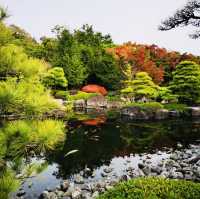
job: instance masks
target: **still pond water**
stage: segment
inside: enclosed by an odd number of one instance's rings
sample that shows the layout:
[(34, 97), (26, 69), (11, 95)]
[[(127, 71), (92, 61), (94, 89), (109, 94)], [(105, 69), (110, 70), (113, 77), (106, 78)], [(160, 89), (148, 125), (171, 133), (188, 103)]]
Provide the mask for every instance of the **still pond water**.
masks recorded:
[[(40, 173), (25, 180), (22, 186), (26, 193), (25, 198), (36, 198), (46, 189), (53, 189), (58, 185), (62, 179), (67, 179), (73, 181), (74, 174), (80, 173), (84, 168), (88, 167), (94, 171), (94, 177), (86, 179), (89, 181), (101, 179), (101, 171), (107, 165), (112, 165), (116, 172), (121, 172), (126, 157), (133, 157), (132, 161), (137, 164), (138, 154), (150, 154), (156, 151), (161, 151), (167, 148), (176, 148), (178, 142), (186, 146), (192, 143), (199, 143), (200, 139), (200, 120), (192, 120), (188, 119), (184, 120), (180, 119), (176, 120), (160, 121), (151, 121), (147, 122), (139, 121), (132, 121), (119, 116), (111, 117), (99, 115), (101, 116), (96, 116), (92, 119), (73, 119), (67, 122), (68, 129), (67, 138), (63, 146), (53, 152), (45, 154), (46, 157), (28, 158), (28, 163), (33, 162), (47, 162), (45, 169)], [(65, 155), (71, 151), (75, 151), (67, 156)]]

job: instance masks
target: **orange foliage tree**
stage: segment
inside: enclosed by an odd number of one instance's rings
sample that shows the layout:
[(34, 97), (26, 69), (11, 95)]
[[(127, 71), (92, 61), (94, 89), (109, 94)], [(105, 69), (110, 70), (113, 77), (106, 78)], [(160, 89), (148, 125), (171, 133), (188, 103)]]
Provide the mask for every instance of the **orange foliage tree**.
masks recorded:
[(155, 83), (159, 84), (163, 83), (167, 83), (171, 80), (172, 76), (172, 72), (175, 68), (178, 63), (185, 60), (196, 61), (194, 62), (200, 63), (200, 58), (191, 54), (180, 54), (179, 52), (173, 51), (168, 51), (164, 48), (159, 48), (158, 46), (154, 45), (145, 45), (128, 42), (128, 43), (111, 48), (107, 48), (107, 52), (113, 55), (118, 62), (120, 68), (123, 69), (127, 64), (131, 64), (133, 72), (135, 73), (143, 71), (148, 73), (152, 78)]

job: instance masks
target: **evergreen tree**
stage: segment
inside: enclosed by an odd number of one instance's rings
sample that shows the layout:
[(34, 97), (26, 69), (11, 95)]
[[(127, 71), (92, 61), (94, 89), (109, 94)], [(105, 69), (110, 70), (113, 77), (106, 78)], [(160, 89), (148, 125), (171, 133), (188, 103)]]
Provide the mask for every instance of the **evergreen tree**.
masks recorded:
[(132, 87), (134, 96), (137, 98), (145, 97), (150, 98), (154, 98), (154, 99), (158, 96), (159, 86), (157, 85), (153, 82), (151, 77), (145, 72), (137, 72), (135, 78), (132, 82)]
[(43, 79), (44, 84), (48, 87), (56, 89), (57, 88), (61, 88), (59, 87), (63, 88), (67, 87), (67, 79), (65, 77), (63, 69), (59, 67), (55, 67), (51, 69), (50, 69)]
[(200, 97), (200, 66), (194, 62), (190, 61), (184, 61), (177, 65), (176, 69), (173, 73), (173, 79), (170, 85), (170, 87), (174, 94), (178, 95), (179, 102), (194, 103), (198, 101)]

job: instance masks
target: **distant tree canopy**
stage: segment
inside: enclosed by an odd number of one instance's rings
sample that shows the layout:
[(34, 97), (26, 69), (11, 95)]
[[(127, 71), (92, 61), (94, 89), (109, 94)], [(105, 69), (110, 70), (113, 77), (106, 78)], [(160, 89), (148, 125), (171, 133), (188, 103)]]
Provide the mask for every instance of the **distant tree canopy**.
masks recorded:
[(79, 87), (83, 84), (92, 83), (97, 83), (107, 87), (107, 88), (112, 89), (117, 88), (120, 81), (121, 75), (115, 59), (111, 55), (106, 52), (106, 47), (110, 47), (113, 46), (112, 38), (108, 35), (103, 36), (101, 32), (94, 32), (92, 26), (85, 25), (80, 29), (76, 30), (72, 33), (67, 29), (63, 27), (58, 26), (53, 30), (56, 34), (56, 38), (42, 38), (42, 50), (41, 57), (52, 64), (53, 66), (57, 66), (62, 67), (64, 71), (70, 87)]
[[(163, 21), (161, 25), (159, 26), (159, 30), (166, 31), (166, 30), (170, 30), (177, 27), (184, 26), (188, 26), (190, 25), (195, 27), (198, 28), (200, 27), (200, 1), (198, 0), (191, 0), (181, 9), (177, 10), (174, 15)], [(195, 39), (200, 37), (200, 30), (197, 30), (195, 33), (191, 34), (190, 35), (191, 38)]]

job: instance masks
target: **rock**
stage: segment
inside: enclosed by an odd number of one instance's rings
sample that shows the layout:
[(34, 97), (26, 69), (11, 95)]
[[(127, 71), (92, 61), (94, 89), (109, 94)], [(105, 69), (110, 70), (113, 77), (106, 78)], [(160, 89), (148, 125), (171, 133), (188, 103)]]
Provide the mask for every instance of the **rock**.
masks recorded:
[(96, 96), (92, 97), (91, 98), (87, 100), (86, 105), (87, 103), (87, 108), (92, 108), (103, 107), (107, 107), (107, 103), (108, 103), (105, 97), (101, 95)]
[(145, 166), (142, 170), (145, 175), (148, 176), (150, 175), (151, 171), (150, 167), (149, 166)]
[(182, 173), (180, 172), (171, 171), (169, 174), (169, 178), (178, 179), (183, 179), (184, 178)]
[(169, 117), (180, 117), (180, 112), (179, 111), (173, 110), (174, 111), (169, 111)]
[(61, 190), (63, 191), (67, 191), (68, 187), (69, 189), (70, 184), (68, 180), (64, 180), (60, 185)]
[(142, 163), (138, 163), (138, 168), (140, 169), (142, 169), (146, 166)]
[(64, 194), (64, 192), (62, 191), (56, 191), (56, 193), (58, 197), (62, 197)]
[(191, 116), (194, 117), (199, 117), (200, 115), (200, 107), (188, 107), (189, 111), (191, 112)]
[(89, 193), (92, 189), (91, 185), (89, 184), (84, 184), (81, 188), (82, 190), (89, 191)]
[(181, 143), (177, 143), (177, 148), (181, 149), (183, 146)]
[(153, 119), (154, 117), (154, 115), (153, 111), (149, 110), (143, 110), (139, 107), (124, 107), (126, 108), (122, 108), (121, 113), (121, 115), (129, 116), (131, 119), (140, 120), (146, 120)]
[(157, 154), (158, 155), (162, 155), (162, 152), (161, 151), (157, 151), (156, 155)]
[(85, 168), (83, 172), (83, 176), (87, 178), (88, 177), (92, 175), (93, 173), (91, 169), (89, 168)]
[(123, 175), (121, 176), (119, 181), (126, 181), (130, 179), (131, 178), (127, 175)]
[(113, 168), (107, 167), (102, 170), (106, 173), (111, 173), (113, 170)]
[(43, 191), (41, 195), (40, 196), (41, 199), (48, 199), (49, 193), (48, 191)]
[(86, 103), (84, 99), (78, 99), (80, 100), (75, 100), (73, 106), (76, 108), (85, 108), (86, 107)]
[(195, 164), (198, 166), (200, 166), (200, 160)]
[(73, 191), (71, 196), (72, 198), (73, 199), (81, 199), (82, 194), (80, 189), (77, 188), (77, 189)]
[(193, 176), (188, 174), (185, 174), (184, 179), (187, 180), (194, 180)]
[(114, 186), (106, 185), (105, 189), (108, 190), (112, 189), (113, 187)]
[(112, 101), (114, 102), (108, 102), (107, 104), (107, 108), (110, 109), (115, 108), (116, 109), (120, 109), (122, 107), (122, 103), (117, 101)]
[(84, 180), (82, 176), (80, 175), (76, 175), (74, 178), (74, 182), (77, 184), (84, 184)]
[(91, 199), (91, 193), (85, 192), (83, 192), (82, 195), (82, 199)]
[(156, 111), (155, 114), (155, 119), (160, 120), (167, 119), (169, 116), (169, 111), (165, 109), (160, 109)]
[(19, 197), (24, 196), (26, 193), (23, 189), (19, 191), (16, 195)]
[(164, 171), (158, 176), (165, 178), (167, 178), (169, 175), (170, 174), (166, 171)]
[(92, 194), (92, 198), (97, 198), (99, 196), (99, 192), (97, 191), (96, 191)]
[(150, 167), (151, 171), (152, 172), (158, 174), (158, 175), (161, 174), (162, 170), (162, 168), (157, 166), (158, 167), (154, 166), (152, 166)]
[(44, 191), (40, 196), (41, 199), (58, 199), (57, 195), (53, 192)]
[(200, 167), (197, 167), (194, 171), (195, 177), (196, 175), (199, 179), (200, 177)]
[(101, 175), (103, 177), (107, 177), (109, 175), (107, 174), (102, 172)]
[(29, 182), (28, 184), (28, 188), (31, 188), (33, 186), (33, 182)]
[(170, 159), (174, 160), (178, 160), (179, 158), (177, 154), (172, 154), (170, 157)]
[(126, 170), (127, 172), (131, 172), (135, 170), (136, 169), (132, 167), (128, 167)]
[(199, 161), (200, 159), (200, 155), (197, 155), (193, 157), (188, 160), (188, 163), (193, 164)]

